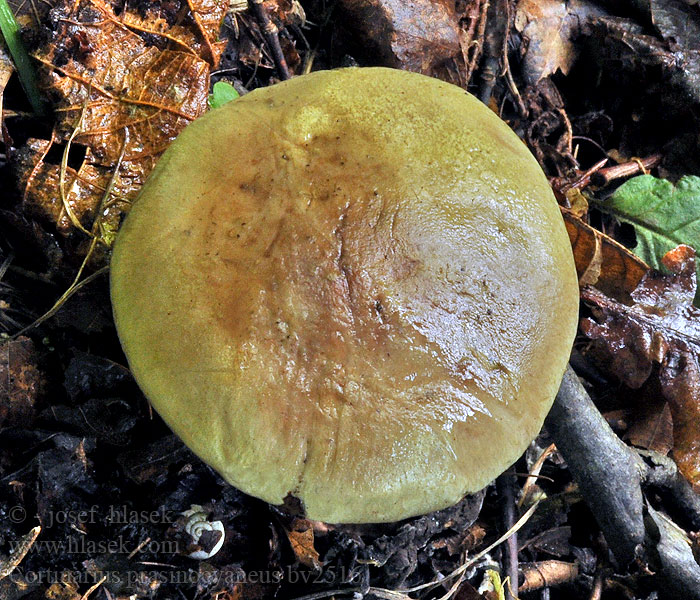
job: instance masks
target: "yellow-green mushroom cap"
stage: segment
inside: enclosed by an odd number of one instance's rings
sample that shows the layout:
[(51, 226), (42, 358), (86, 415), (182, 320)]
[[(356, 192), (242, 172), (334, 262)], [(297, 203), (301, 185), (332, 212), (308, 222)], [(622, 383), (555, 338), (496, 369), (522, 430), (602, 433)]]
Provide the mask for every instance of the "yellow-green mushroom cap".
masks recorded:
[(548, 182), (526, 147), (495, 114), (458, 87), (417, 74), (381, 68), (356, 68), (314, 73), (256, 91), (207, 114), (190, 125), (163, 155), (119, 233), (111, 265), (111, 292), (118, 333), (135, 378), (159, 414), (195, 453), (238, 489), (278, 505), (290, 494), (301, 500), (309, 517), (330, 522), (387, 522), (440, 509), (485, 486), (520, 455), (539, 430), (560, 383), (577, 326), (578, 288), (570, 244)]

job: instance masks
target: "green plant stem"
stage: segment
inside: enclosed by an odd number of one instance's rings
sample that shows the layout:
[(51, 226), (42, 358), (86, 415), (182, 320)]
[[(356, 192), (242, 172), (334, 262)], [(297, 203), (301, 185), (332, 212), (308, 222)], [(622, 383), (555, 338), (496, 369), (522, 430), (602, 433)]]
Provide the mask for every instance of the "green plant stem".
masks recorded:
[(19, 27), (10, 7), (6, 0), (0, 0), (0, 31), (14, 62), (22, 86), (35, 113), (39, 115), (45, 114), (45, 107), (37, 85), (36, 73), (34, 69), (29, 56), (21, 40), (19, 33)]

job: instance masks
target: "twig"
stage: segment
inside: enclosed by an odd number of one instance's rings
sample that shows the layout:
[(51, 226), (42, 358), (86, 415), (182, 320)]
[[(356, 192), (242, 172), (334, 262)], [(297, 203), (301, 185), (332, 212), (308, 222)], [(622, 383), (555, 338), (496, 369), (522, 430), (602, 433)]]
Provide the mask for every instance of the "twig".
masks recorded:
[(641, 489), (641, 462), (614, 433), (593, 403), (570, 366), (565, 374), (553, 407), (546, 421), (547, 427), (570, 469), (617, 559), (624, 565), (631, 563), (638, 557), (644, 541), (643, 500)]
[(10, 575), (23, 559), (29, 551), (41, 531), (41, 526), (36, 526), (21, 538), (13, 552), (7, 557), (0, 557), (0, 580)]
[(582, 173), (575, 179), (571, 182), (564, 185), (560, 191), (563, 193), (571, 189), (582, 189), (588, 186), (591, 181), (591, 178), (602, 169), (609, 159), (608, 158), (604, 158)]
[(655, 511), (651, 506), (646, 506), (647, 512), (645, 519), (645, 524), (648, 532), (647, 541), (647, 548), (650, 555), (660, 570), (664, 580), (663, 597), (676, 599), (691, 600), (700, 600), (700, 565), (696, 562), (684, 531), (677, 526), (663, 513)]
[(672, 459), (657, 452), (637, 449), (637, 453), (644, 459), (646, 468), (643, 485), (655, 488), (666, 502), (683, 518), (694, 531), (700, 531), (700, 496), (694, 492), (688, 480), (680, 473), (676, 464)]
[(479, 98), (483, 103), (488, 104), (491, 98), (494, 86), (501, 69), (501, 61), (508, 34), (510, 15), (508, 0), (491, 0), (487, 10), (487, 31), (484, 37), (483, 50), (483, 59), (481, 73), (481, 84), (479, 92)]
[(263, 0), (249, 0), (249, 4), (253, 13), (261, 28), (266, 41), (270, 48), (275, 66), (281, 79), (286, 80), (290, 79), (291, 77), (284, 55), (282, 51), (279, 39), (277, 26), (272, 22), (267, 14), (263, 5)]
[(588, 600), (601, 600), (602, 593), (604, 588), (604, 573), (603, 569), (599, 567), (596, 572), (592, 588), (591, 593)]
[[(507, 471), (497, 478), (496, 484), (498, 493), (500, 497), (501, 513), (504, 529), (507, 531), (511, 529), (515, 521), (514, 469), (511, 466)], [(518, 588), (518, 544), (517, 531), (507, 539), (502, 552), (502, 557), (504, 576), (509, 577), (512, 582), (514, 587)], [(505, 596), (507, 600), (513, 600), (510, 592), (506, 591)]]
[(547, 560), (547, 561), (524, 564), (522, 570), (524, 578), (523, 582), (518, 589), (519, 593), (529, 592), (547, 587), (555, 586), (574, 581), (579, 576), (579, 569), (577, 564), (565, 562), (557, 560)]
[[(466, 37), (469, 43), (468, 48), (462, 51), (465, 63), (465, 84), (468, 85), (475, 70), (481, 55), (484, 35), (487, 19), (487, 13), (489, 5), (489, 0), (480, 0), (478, 6), (470, 5), (474, 8), (478, 8), (478, 15), (469, 15), (469, 24), (466, 33)], [(471, 56), (468, 55), (471, 50)]]
[(517, 107), (521, 118), (526, 118), (529, 112), (518, 89), (512, 74), (507, 53), (504, 53), (505, 71), (506, 82)]
[(604, 186), (617, 179), (623, 178), (638, 174), (649, 170), (659, 165), (663, 157), (659, 152), (643, 159), (638, 159), (617, 165), (598, 170), (592, 177), (592, 182), (598, 186)]
[(92, 586), (81, 596), (81, 600), (87, 600), (91, 594), (95, 591), (107, 580), (107, 576), (105, 574), (101, 579)]

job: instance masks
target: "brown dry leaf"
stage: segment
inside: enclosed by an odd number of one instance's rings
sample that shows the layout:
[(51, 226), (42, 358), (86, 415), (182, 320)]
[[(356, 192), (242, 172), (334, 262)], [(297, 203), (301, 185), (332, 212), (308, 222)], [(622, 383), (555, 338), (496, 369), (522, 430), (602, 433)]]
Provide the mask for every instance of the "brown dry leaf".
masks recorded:
[(587, 224), (575, 215), (572, 210), (561, 207), (561, 209), (572, 246), (580, 285), (594, 285), (607, 295), (625, 302), (630, 301), (630, 294), (637, 286), (649, 269), (648, 265), (623, 246), (611, 238)]
[(314, 536), (313, 523), (307, 519), (295, 518), (288, 529), (285, 530), (296, 558), (300, 563), (317, 571), (321, 569), (320, 557), (314, 546)]
[(18, 426), (30, 427), (35, 415), (37, 399), (42, 393), (45, 383), (43, 375), (37, 366), (37, 357), (33, 342), (29, 338), (21, 337), (15, 340), (7, 341), (0, 346), (0, 427)]
[[(639, 448), (651, 450), (663, 455), (668, 455), (673, 448), (673, 426), (671, 412), (662, 392), (658, 378), (651, 377), (638, 389), (620, 388), (615, 397), (624, 404), (624, 408), (612, 410), (606, 410), (603, 415), (610, 425), (620, 433), (624, 440)], [(589, 358), (596, 360), (600, 358), (607, 362), (607, 353), (599, 358), (595, 348), (590, 348), (588, 354)]]
[(625, 437), (632, 445), (657, 452), (664, 455), (668, 454), (673, 448), (673, 424), (671, 412), (668, 403), (664, 401), (663, 396), (650, 397), (648, 394), (630, 417), (630, 424)]
[[(32, 140), (20, 153), (20, 179), (24, 188), (24, 209), (27, 214), (54, 228), (65, 237), (79, 238), (67, 242), (69, 254), (84, 256), (91, 235), (95, 235), (109, 248), (123, 215), (163, 151), (187, 124), (206, 110), (210, 70), (217, 65), (222, 48), (218, 40), (218, 28), (225, 14), (226, 2), (222, 0), (189, 0), (185, 14), (167, 15), (160, 3), (141, 15), (127, 4), (117, 16), (107, 0), (65, 0), (53, 9), (52, 18), (56, 25), (51, 37), (34, 55), (42, 66), (41, 75), (49, 96), (54, 99), (58, 119), (52, 141)], [(83, 148), (85, 157), (64, 171), (63, 197), (61, 193), (61, 166), (45, 161), (52, 144), (73, 142), (73, 150)], [(98, 214), (101, 227), (93, 231)]]
[(359, 43), (384, 65), (429, 74), (440, 68), (445, 62), (461, 54), (459, 20), (455, 11), (455, 3), (451, 0), (416, 0), (408, 3), (403, 0), (340, 0), (338, 6), (347, 17), (346, 22), (360, 35)]
[(585, 319), (581, 326), (584, 333), (596, 342), (596, 348), (604, 354), (612, 371), (629, 387), (638, 388), (648, 379), (657, 366), (660, 386), (664, 397), (668, 401), (673, 421), (673, 455), (682, 473), (691, 483), (696, 491), (700, 492), (700, 309), (692, 305), (697, 285), (695, 267), (695, 251), (688, 246), (680, 246), (664, 255), (662, 262), (671, 274), (650, 272), (631, 294), (634, 304), (630, 306), (616, 302), (594, 288), (584, 288), (582, 298), (592, 304), (597, 321)]
[(3, 108), (3, 97), (5, 88), (13, 71), (12, 62), (2, 46), (0, 46), (0, 139), (2, 138), (3, 114), (2, 112)]
[(64, 577), (60, 582), (57, 581), (51, 584), (48, 589), (44, 593), (44, 597), (48, 600), (79, 600), (83, 595), (79, 592), (77, 584), (68, 577)]
[(578, 50), (574, 42), (584, 24), (591, 19), (605, 13), (590, 3), (579, 0), (520, 0), (516, 8), (515, 27), (523, 35), (525, 52), (523, 63), (523, 74), (528, 84), (533, 84), (559, 70), (564, 74), (568, 73), (578, 55)]

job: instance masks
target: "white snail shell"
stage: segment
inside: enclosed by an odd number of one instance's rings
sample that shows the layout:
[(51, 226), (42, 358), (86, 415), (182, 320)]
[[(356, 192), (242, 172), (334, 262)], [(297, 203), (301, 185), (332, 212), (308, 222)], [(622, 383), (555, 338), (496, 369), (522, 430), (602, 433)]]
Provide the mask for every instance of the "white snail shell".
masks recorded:
[(208, 512), (200, 505), (193, 504), (190, 509), (181, 513), (186, 519), (184, 526), (185, 532), (190, 535), (196, 545), (205, 531), (217, 531), (221, 534), (216, 544), (209, 552), (202, 549), (192, 552), (187, 555), (191, 558), (199, 560), (204, 560), (213, 556), (220, 550), (223, 545), (225, 537), (225, 531), (222, 521), (208, 521)]

